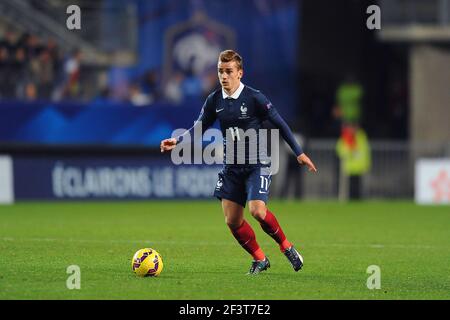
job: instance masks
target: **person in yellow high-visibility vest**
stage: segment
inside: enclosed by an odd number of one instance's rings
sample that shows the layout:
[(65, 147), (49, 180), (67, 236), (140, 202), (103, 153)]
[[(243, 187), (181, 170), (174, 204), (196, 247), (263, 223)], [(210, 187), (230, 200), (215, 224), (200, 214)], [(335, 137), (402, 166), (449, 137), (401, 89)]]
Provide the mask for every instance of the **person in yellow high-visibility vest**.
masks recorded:
[(340, 190), (340, 193), (345, 191), (345, 193), (349, 195), (350, 199), (359, 199), (361, 196), (361, 176), (368, 172), (371, 166), (371, 156), (368, 138), (364, 130), (358, 126), (353, 124), (351, 125), (343, 125), (341, 135), (336, 144), (336, 151), (340, 161), (341, 179), (348, 179), (348, 190)]

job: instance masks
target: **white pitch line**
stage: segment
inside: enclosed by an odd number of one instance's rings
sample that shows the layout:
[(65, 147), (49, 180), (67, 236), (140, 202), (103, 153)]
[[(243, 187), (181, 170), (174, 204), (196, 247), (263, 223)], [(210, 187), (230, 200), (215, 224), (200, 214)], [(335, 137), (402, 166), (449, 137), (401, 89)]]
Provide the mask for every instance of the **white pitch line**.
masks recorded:
[[(150, 243), (167, 244), (190, 245), (214, 245), (219, 246), (236, 245), (232, 240), (225, 242), (202, 241), (156, 240), (151, 240), (147, 239), (143, 240), (110, 240), (88, 239), (58, 238), (20, 238), (4, 237), (0, 239), (2, 241), (16, 241), (39, 242), (64, 242), (87, 243), (122, 243), (141, 244)], [(417, 249), (427, 249), (440, 248), (444, 246), (426, 245), (416, 245), (394, 244), (362, 244), (340, 243), (320, 243), (310, 244), (302, 243), (299, 247), (333, 247), (352, 248), (350, 247), (359, 248), (371, 248), (375, 249), (392, 248)], [(263, 245), (268, 245), (273, 244), (272, 242), (259, 242)]]

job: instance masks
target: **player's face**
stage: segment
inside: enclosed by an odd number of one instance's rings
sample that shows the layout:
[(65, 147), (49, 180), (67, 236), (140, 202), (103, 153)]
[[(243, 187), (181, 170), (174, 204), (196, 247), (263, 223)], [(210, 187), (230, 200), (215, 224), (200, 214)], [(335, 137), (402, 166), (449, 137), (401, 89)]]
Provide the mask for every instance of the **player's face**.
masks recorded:
[(220, 83), (225, 92), (231, 94), (239, 87), (241, 76), (242, 78), (243, 73), (242, 69), (238, 69), (236, 61), (227, 62), (223, 62), (219, 61), (218, 66), (218, 75)]

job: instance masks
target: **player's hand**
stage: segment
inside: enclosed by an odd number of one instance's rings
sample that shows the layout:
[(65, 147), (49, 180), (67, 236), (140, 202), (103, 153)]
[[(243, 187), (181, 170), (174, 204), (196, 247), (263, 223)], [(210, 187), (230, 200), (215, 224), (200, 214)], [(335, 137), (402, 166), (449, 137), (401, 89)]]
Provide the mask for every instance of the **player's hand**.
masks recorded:
[(297, 161), (298, 161), (300, 165), (305, 165), (307, 166), (309, 171), (316, 172), (317, 172), (317, 170), (314, 164), (310, 159), (305, 153), (303, 153), (297, 157)]
[(160, 147), (161, 153), (172, 150), (176, 146), (177, 142), (176, 138), (168, 138), (170, 139), (165, 139), (161, 141)]

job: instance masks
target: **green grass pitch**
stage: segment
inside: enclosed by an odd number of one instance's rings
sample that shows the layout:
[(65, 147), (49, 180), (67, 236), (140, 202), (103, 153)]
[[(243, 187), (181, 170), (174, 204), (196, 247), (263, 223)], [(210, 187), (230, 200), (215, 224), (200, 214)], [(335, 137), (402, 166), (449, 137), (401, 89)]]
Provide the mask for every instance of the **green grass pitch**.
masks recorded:
[[(237, 243), (226, 226), (219, 201), (190, 202), (174, 201), (150, 201), (146, 202), (106, 202), (52, 203), (30, 202), (0, 207), (0, 299), (280, 299), (450, 299), (450, 210), (448, 206), (417, 206), (410, 202), (361, 202), (345, 204), (334, 202), (303, 202), (271, 201), (269, 208), (275, 213), (289, 240), (294, 243), (304, 256), (305, 266), (300, 272), (295, 273), (272, 239), (263, 232), (259, 225), (246, 211), (245, 216), (254, 228), (258, 242), (271, 260), (271, 269), (255, 278), (245, 275), (251, 263), (251, 258)], [(160, 252), (164, 261), (164, 270), (158, 278), (137, 278), (131, 270), (131, 259), (135, 251), (149, 246)], [(79, 265), (81, 272), (81, 290), (69, 290), (66, 286), (67, 275), (66, 270), (69, 265)], [(368, 276), (367, 267), (375, 264), (381, 269), (381, 289), (369, 290), (366, 285)]]

